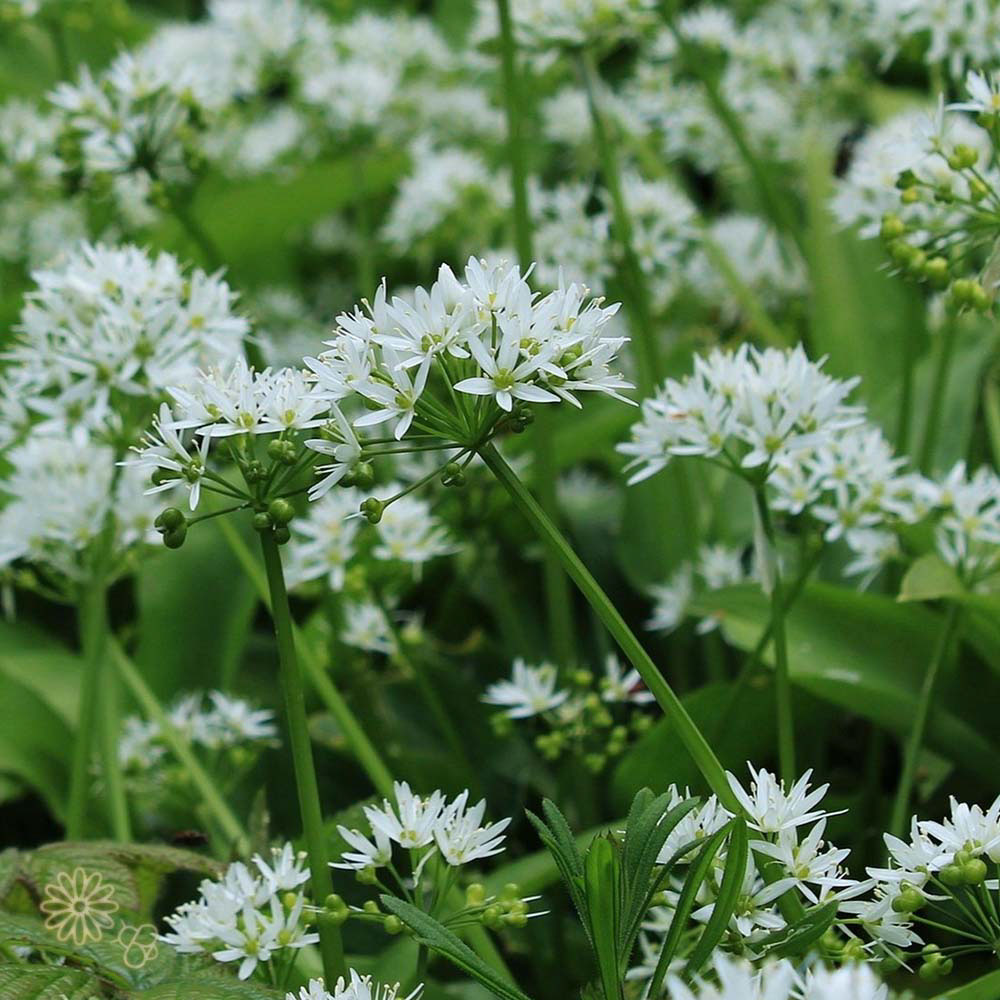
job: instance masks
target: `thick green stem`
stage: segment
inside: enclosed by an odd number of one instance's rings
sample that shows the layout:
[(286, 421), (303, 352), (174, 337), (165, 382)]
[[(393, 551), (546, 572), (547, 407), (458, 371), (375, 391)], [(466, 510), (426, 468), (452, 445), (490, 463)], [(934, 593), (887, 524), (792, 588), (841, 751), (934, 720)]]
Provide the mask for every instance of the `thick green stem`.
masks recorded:
[(706, 740), (641, 644), (603, 590), (572, 549), (566, 540), (491, 443), (480, 450), (481, 457), (505, 489), (540, 539), (557, 554), (565, 570), (592, 607), (675, 727), (679, 736), (710, 787), (725, 807), (739, 813), (739, 805), (730, 788), (724, 769)]
[(755, 489), (755, 499), (762, 528), (770, 551), (764, 557), (770, 565), (763, 571), (770, 574), (771, 580), (770, 600), (771, 604), (770, 625), (773, 642), (775, 669), (775, 688), (778, 737), (779, 773), (788, 788), (796, 779), (794, 722), (789, 672), (785, 620), (787, 608), (776, 545), (776, 537), (766, 498), (764, 486)]
[(903, 765), (893, 807), (890, 832), (899, 837), (905, 836), (908, 815), (917, 766), (938, 675), (957, 630), (961, 610), (957, 603), (951, 603), (947, 610), (944, 623), (923, 679), (912, 723), (903, 751)]
[(68, 839), (80, 839), (84, 834), (86, 808), (89, 786), (89, 767), (95, 734), (108, 807), (111, 829), (115, 838), (123, 842), (131, 839), (129, 815), (122, 776), (117, 755), (118, 732), (117, 728), (116, 693), (104, 669), (108, 648), (109, 630), (106, 604), (107, 596), (102, 574), (95, 574), (93, 580), (82, 588), (78, 604), (78, 624), (84, 664), (81, 682), (80, 707), (77, 732), (72, 761), (69, 801), (67, 810), (66, 833)]
[[(381, 796), (391, 797), (393, 793), (393, 777), (347, 704), (325, 671), (322, 657), (303, 637), (300, 630), (293, 624), (293, 633), (302, 667), (317, 695), (337, 722), (353, 754)], [(253, 584), (261, 600), (270, 608), (270, 595), (266, 575), (231, 522), (224, 518), (216, 522), (235, 556)]]
[(622, 254), (622, 282), (627, 294), (627, 306), (636, 341), (639, 390), (647, 396), (662, 377), (659, 355), (656, 347), (649, 293), (645, 276), (635, 249), (632, 223), (622, 189), (617, 150), (611, 139), (597, 93), (597, 71), (590, 51), (582, 48), (578, 53), (578, 69), (587, 99), (595, 142), (601, 166), (602, 178), (611, 200), (613, 232)]
[[(271, 602), (271, 610), (279, 656), (279, 675), (284, 700), (304, 837), (308, 852), (313, 902), (320, 906), (333, 891), (332, 879), (328, 863), (318, 786), (306, 712), (303, 680), (296, 653), (292, 622), (279, 550), (272, 533), (266, 532), (260, 536)], [(339, 977), (347, 976), (340, 928), (331, 921), (319, 919), (320, 946), (325, 982), (334, 984)]]
[[(501, 57), (502, 85), (507, 128), (507, 155), (511, 173), (515, 246), (523, 274), (534, 260), (524, 128), (526, 92), (520, 75), (509, 0), (497, 0), (501, 34)], [(547, 551), (544, 563), (544, 583), (548, 623), (552, 639), (552, 653), (558, 664), (566, 668), (576, 662), (571, 598), (567, 579), (556, 558)], [(534, 474), (540, 501), (544, 509), (555, 519), (557, 509), (553, 414), (540, 411), (533, 426)]]
[(957, 320), (950, 316), (945, 322), (941, 335), (941, 341), (927, 414), (918, 467), (926, 474), (931, 474), (933, 466), (939, 431), (942, 419), (946, 390), (954, 357), (957, 334)]
[(113, 642), (111, 652), (119, 675), (147, 719), (156, 724), (160, 733), (176, 758), (187, 771), (188, 776), (200, 795), (209, 813), (217, 823), (228, 842), (227, 846), (240, 854), (248, 853), (250, 845), (249, 837), (211, 778), (196, 757), (187, 739), (171, 723), (164, 709), (137, 669), (118, 644)]

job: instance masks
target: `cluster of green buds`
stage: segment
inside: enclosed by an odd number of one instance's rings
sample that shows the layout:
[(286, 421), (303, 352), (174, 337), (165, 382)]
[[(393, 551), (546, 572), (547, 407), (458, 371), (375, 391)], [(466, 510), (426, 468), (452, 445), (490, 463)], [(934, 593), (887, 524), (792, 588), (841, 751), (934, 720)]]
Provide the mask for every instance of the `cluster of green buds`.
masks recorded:
[(951, 889), (963, 887), (973, 887), (981, 885), (986, 878), (988, 869), (986, 863), (967, 849), (963, 849), (956, 852), (951, 863), (943, 868), (938, 874), (938, 878)]
[(953, 959), (945, 956), (936, 944), (927, 944), (922, 951), (922, 963), (918, 971), (919, 976), (926, 981), (933, 981), (949, 974), (953, 967)]

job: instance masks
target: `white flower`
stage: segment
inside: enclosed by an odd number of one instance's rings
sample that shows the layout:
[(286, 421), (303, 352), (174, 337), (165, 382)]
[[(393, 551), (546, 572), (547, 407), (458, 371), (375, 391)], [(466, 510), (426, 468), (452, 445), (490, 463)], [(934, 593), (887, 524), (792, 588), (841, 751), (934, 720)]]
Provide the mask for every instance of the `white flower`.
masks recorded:
[(670, 1000), (791, 1000), (795, 977), (794, 967), (786, 960), (766, 965), (759, 970), (744, 959), (730, 957), (717, 950), (713, 958), (713, 969), (719, 985), (701, 980), (693, 990), (676, 977), (669, 977), (667, 984), (667, 995)]
[(395, 641), (390, 623), (382, 607), (370, 601), (352, 601), (344, 606), (344, 626), (339, 636), (340, 640), (346, 644), (369, 652), (390, 655), (395, 651)]
[(210, 725), (217, 734), (217, 744), (228, 745), (243, 741), (262, 742), (273, 740), (277, 735), (273, 711), (256, 709), (248, 703), (240, 699), (229, 696), (220, 691), (213, 691), (208, 694), (213, 706)]
[(360, 870), (383, 867), (391, 861), (392, 853), (392, 842), (382, 828), (373, 827), (374, 843), (357, 830), (338, 825), (337, 829), (341, 836), (353, 850), (342, 853), (340, 862), (331, 863), (332, 867), (348, 870)]
[(569, 697), (570, 691), (557, 689), (558, 680), (556, 667), (550, 664), (545, 664), (535, 667), (529, 666), (521, 657), (513, 661), (511, 679), (498, 682), (489, 686), (481, 700), (488, 704), (502, 706), (506, 709), (503, 714), (512, 719), (528, 718), (554, 709), (565, 703)]
[(756, 770), (748, 763), (751, 779), (749, 793), (732, 774), (727, 772), (730, 787), (750, 822), (750, 827), (764, 833), (775, 833), (817, 821), (832, 814), (823, 810), (814, 809), (825, 795), (829, 786), (825, 784), (809, 792), (809, 782), (813, 771), (807, 770), (788, 791), (775, 776), (763, 769)]
[(262, 875), (271, 893), (276, 893), (296, 889), (309, 880), (310, 874), (306, 865), (308, 856), (303, 852), (295, 852), (291, 844), (287, 843), (281, 848), (272, 848), (272, 859), (269, 865), (259, 855), (255, 855), (252, 860)]
[(442, 857), (450, 866), (459, 866), (475, 860), (492, 856), (503, 851), (503, 832), (510, 823), (509, 817), (483, 827), (482, 822), (486, 807), (484, 799), (466, 811), (466, 804), (469, 794), (467, 790), (444, 808), (435, 826), (434, 838)]
[(610, 703), (629, 703), (637, 705), (648, 704), (655, 701), (655, 696), (644, 687), (638, 671), (633, 669), (624, 672), (620, 659), (613, 653), (609, 653), (605, 659), (605, 673), (601, 681), (601, 696), (604, 701)]
[(693, 569), (690, 563), (684, 563), (674, 573), (667, 583), (649, 586), (649, 593), (654, 603), (652, 614), (646, 623), (646, 628), (653, 631), (670, 632), (682, 623), (686, 615), (688, 606), (694, 595), (693, 586)]
[(424, 500), (411, 494), (399, 498), (386, 508), (375, 530), (380, 540), (373, 553), (379, 559), (407, 562), (417, 567), (434, 558), (455, 552), (456, 547), (441, 524), (432, 515), (430, 505)]
[(820, 966), (809, 971), (806, 976), (802, 994), (802, 1000), (882, 1000), (888, 1000), (888, 987), (880, 983), (871, 965), (864, 963), (847, 964), (837, 969), (826, 969)]
[(400, 984), (381, 984), (374, 982), (370, 976), (361, 976), (353, 969), (349, 970), (350, 982), (339, 977), (332, 993), (327, 991), (322, 980), (316, 979), (310, 980), (308, 986), (301, 988), (298, 994), (290, 992), (286, 994), (286, 1000), (417, 1000), (423, 989), (423, 984), (418, 985), (405, 997), (399, 999)]
[(963, 110), (981, 114), (992, 115), (1000, 115), (1000, 74), (996, 73), (987, 74), (970, 70), (966, 77), (966, 88), (970, 101), (948, 105), (948, 110)]
[(445, 796), (439, 790), (426, 798), (414, 795), (406, 782), (394, 782), (395, 807), (388, 800), (384, 800), (381, 808), (366, 806), (363, 811), (374, 831), (380, 831), (391, 840), (407, 849), (426, 846), (434, 840), (435, 828), (442, 814), (445, 803)]

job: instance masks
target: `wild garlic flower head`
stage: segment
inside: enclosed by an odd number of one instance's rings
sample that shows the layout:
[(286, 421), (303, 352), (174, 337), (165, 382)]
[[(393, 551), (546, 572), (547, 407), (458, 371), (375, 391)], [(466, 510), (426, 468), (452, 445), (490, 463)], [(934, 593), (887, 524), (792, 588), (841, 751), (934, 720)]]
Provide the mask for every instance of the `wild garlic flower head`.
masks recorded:
[(22, 383), (26, 408), (43, 427), (59, 434), (76, 425), (101, 433), (125, 431), (126, 439), (145, 423), (168, 387), (189, 380), (201, 366), (230, 364), (239, 356), (248, 323), (234, 312), (235, 295), (221, 277), (198, 270), (186, 272), (175, 257), (165, 252), (154, 256), (135, 246), (113, 247), (83, 244), (51, 267), (34, 272), (35, 287), (26, 297), (14, 345), (7, 355), (8, 367)]
[[(747, 791), (730, 775), (730, 782), (751, 831), (751, 849), (735, 909), (717, 955), (731, 950), (755, 956), (767, 950), (764, 941), (787, 926), (778, 901), (785, 893), (792, 892), (807, 906), (838, 900), (838, 910), (847, 913), (848, 901), (869, 888), (871, 883), (858, 883), (844, 868), (849, 853), (826, 840), (826, 811), (816, 808), (827, 787), (808, 792), (808, 772), (787, 792), (772, 773), (751, 768), (752, 783)], [(682, 867), (667, 882), (664, 902), (652, 908), (643, 926), (643, 952), (655, 957), (659, 940), (668, 933), (678, 903), (686, 869), (697, 857), (692, 848), (723, 829), (735, 817), (714, 795), (685, 812), (664, 843), (657, 860), (660, 865), (672, 862)], [(729, 847), (722, 843), (714, 867), (702, 887), (691, 918), (703, 924), (712, 917)], [(668, 809), (691, 802), (690, 794), (670, 785)], [(649, 979), (656, 963), (645, 960), (629, 972), (629, 979)], [(767, 881), (763, 878), (758, 867), (764, 858), (772, 865)]]
[(530, 666), (520, 657), (513, 661), (511, 678), (490, 685), (481, 699), (485, 703), (502, 707), (506, 716), (512, 719), (524, 719), (550, 711), (564, 704), (570, 696), (570, 691), (558, 688), (558, 672), (553, 664), (545, 663), (538, 666)]
[(192, 97), (175, 89), (176, 81), (170, 77), (164, 66), (128, 52), (122, 52), (96, 80), (85, 66), (76, 83), (62, 82), (49, 97), (60, 116), (67, 141), (61, 146), (68, 167), (82, 169), (91, 180), (101, 175), (138, 174), (147, 182), (160, 181), (173, 184), (189, 182), (200, 156), (198, 145), (198, 115)]
[[(687, 617), (691, 603), (697, 596), (717, 590), (757, 580), (755, 567), (747, 567), (744, 548), (715, 543), (701, 545), (694, 560), (683, 562), (666, 582), (649, 586), (649, 595), (653, 601), (653, 610), (645, 626), (652, 631), (670, 632), (679, 626)], [(706, 634), (718, 627), (719, 619), (713, 615), (706, 615), (697, 625), (698, 634)]]
[(423, 984), (419, 984), (405, 997), (400, 997), (401, 987), (399, 983), (392, 984), (375, 982), (371, 976), (362, 976), (353, 969), (349, 969), (349, 979), (339, 978), (330, 993), (326, 988), (323, 981), (319, 979), (311, 979), (307, 986), (301, 987), (298, 993), (290, 992), (286, 994), (286, 1000), (417, 1000), (423, 989)]
[(650, 0), (526, 0), (516, 0), (511, 6), (515, 26), (522, 43), (538, 47), (559, 46), (579, 46), (591, 41), (606, 42), (611, 38), (634, 35), (647, 25), (654, 22), (655, 4)]
[(751, 477), (769, 479), (783, 463), (794, 461), (795, 456), (861, 420), (861, 410), (845, 402), (859, 379), (838, 380), (824, 374), (819, 363), (810, 362), (800, 344), (791, 350), (759, 349), (742, 344), (734, 353), (716, 349), (709, 356), (696, 358), (694, 374), (680, 381), (669, 379), (654, 397), (642, 403), (642, 419), (632, 428), (632, 440), (618, 446), (619, 451), (632, 458), (627, 468), (635, 470), (628, 482), (639, 482), (665, 467), (674, 456), (721, 457), (736, 470)]
[(5, 454), (8, 472), (0, 484), (0, 566), (25, 564), (54, 572), (58, 580), (73, 583), (85, 580), (89, 571), (86, 553), (106, 529), (110, 512), (115, 512), (111, 550), (116, 565), (133, 546), (155, 542), (154, 522), (158, 506), (144, 495), (145, 479), (130, 469), (115, 477), (114, 450), (78, 432), (67, 437), (36, 433)]
[(957, 463), (941, 481), (933, 485), (935, 506), (942, 512), (935, 533), (936, 548), (941, 557), (958, 571), (967, 584), (975, 585), (996, 570), (1000, 562), (1000, 477), (990, 468), (982, 466), (970, 475), (967, 471), (965, 461)]
[(273, 851), (270, 862), (255, 854), (250, 865), (239, 862), (233, 863), (219, 880), (203, 880), (198, 898), (182, 905), (165, 920), (171, 931), (160, 938), (181, 954), (209, 955), (221, 963), (239, 963), (238, 978), (247, 980), (261, 964), (276, 958), (287, 961), (288, 953), (318, 942), (318, 934), (310, 932), (302, 886), (308, 879), (304, 855), (295, 853), (288, 843), (282, 849)]
[(489, 439), (518, 403), (552, 403), (564, 400), (579, 406), (576, 392), (597, 390), (617, 397), (629, 385), (612, 367), (626, 338), (607, 336), (605, 328), (617, 311), (617, 306), (604, 307), (600, 300), (587, 300), (587, 290), (573, 283), (539, 298), (516, 267), (502, 263), (491, 266), (471, 257), (461, 280), (444, 264), (429, 291), (418, 287), (411, 300), (389, 295), (384, 282), (370, 305), (339, 317), (335, 338), (317, 359), (305, 359), (323, 393), (335, 403), (358, 402), (369, 410), (353, 422), (354, 429), (384, 424), (397, 441), (412, 429), (473, 450)]
[(457, 867), (498, 853), (503, 850), (504, 831), (510, 822), (509, 818), (484, 825), (485, 799), (469, 807), (467, 789), (451, 801), (438, 789), (428, 796), (415, 795), (406, 782), (394, 782), (394, 803), (384, 799), (381, 806), (365, 806), (364, 813), (369, 825), (368, 832), (338, 826), (339, 833), (353, 850), (342, 854), (340, 861), (332, 863), (332, 867), (351, 870), (385, 867), (393, 861), (393, 843), (405, 851), (420, 850), (421, 854), (413, 874), (418, 879), (427, 861), (437, 853), (448, 866)]

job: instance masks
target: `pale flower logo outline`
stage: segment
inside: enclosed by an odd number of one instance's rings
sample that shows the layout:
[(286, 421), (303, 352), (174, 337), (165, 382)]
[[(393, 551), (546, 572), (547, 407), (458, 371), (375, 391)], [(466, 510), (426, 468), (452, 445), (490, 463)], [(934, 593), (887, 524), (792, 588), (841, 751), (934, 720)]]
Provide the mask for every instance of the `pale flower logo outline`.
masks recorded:
[(116, 936), (116, 942), (122, 947), (122, 959), (127, 968), (134, 970), (141, 968), (149, 962), (154, 960), (158, 955), (157, 932), (155, 927), (151, 924), (142, 924), (137, 926), (123, 925)]
[(105, 882), (100, 872), (88, 872), (79, 866), (71, 874), (66, 871), (60, 872), (54, 881), (46, 885), (40, 909), (46, 914), (45, 927), (53, 931), (61, 942), (72, 941), (75, 946), (81, 947), (89, 941), (99, 942), (103, 936), (104, 931), (112, 926), (114, 914), (120, 906), (113, 898), (114, 887)]

